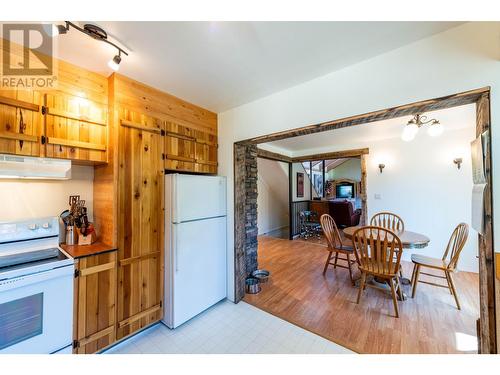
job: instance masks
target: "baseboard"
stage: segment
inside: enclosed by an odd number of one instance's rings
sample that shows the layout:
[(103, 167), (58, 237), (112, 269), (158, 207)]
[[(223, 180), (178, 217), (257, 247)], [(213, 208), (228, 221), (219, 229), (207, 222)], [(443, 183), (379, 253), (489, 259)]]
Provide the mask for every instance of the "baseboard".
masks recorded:
[(288, 225), (284, 225), (284, 226), (277, 227), (273, 229), (267, 230), (263, 233), (258, 233), (259, 237), (261, 235), (266, 235), (271, 232), (279, 230), (290, 227)]

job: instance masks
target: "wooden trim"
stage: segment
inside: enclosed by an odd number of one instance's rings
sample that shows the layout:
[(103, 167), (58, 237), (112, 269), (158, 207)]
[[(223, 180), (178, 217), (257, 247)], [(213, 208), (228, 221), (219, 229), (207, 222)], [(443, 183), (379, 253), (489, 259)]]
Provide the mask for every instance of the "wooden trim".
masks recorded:
[(172, 137), (189, 141), (196, 141), (196, 138), (190, 136), (184, 135), (169, 131), (166, 131), (165, 133), (167, 137)]
[(292, 162), (300, 162), (309, 161), (322, 160), (335, 159), (346, 158), (359, 157), (363, 155), (369, 154), (369, 148), (363, 148), (361, 149), (356, 149), (341, 151), (332, 152), (319, 154), (315, 154), (303, 156), (292, 158)]
[(79, 271), (79, 275), (83, 277), (83, 276), (87, 276), (93, 274), (108, 270), (115, 268), (116, 264), (117, 263), (113, 261), (113, 262), (106, 263), (101, 265), (93, 266), (94, 267), (85, 268)]
[(40, 112), (40, 106), (36, 104), (31, 103), (15, 99), (2, 96), (0, 96), (0, 104), (2, 104), (14, 107), (28, 110), (36, 112)]
[(194, 158), (190, 158), (177, 155), (170, 154), (166, 154), (166, 159), (173, 160), (189, 162), (196, 162), (196, 159)]
[(120, 260), (119, 262), (120, 266), (125, 266), (136, 262), (141, 261), (160, 256), (160, 251), (156, 251), (158, 252), (154, 252), (147, 254), (139, 256), (132, 257)]
[(106, 121), (102, 121), (94, 120), (88, 117), (89, 116), (81, 115), (77, 114), (66, 111), (53, 108), (45, 107), (46, 114), (58, 117), (62, 117), (67, 119), (79, 121), (86, 122), (98, 125), (105, 126), (107, 125)]
[(31, 135), (23, 134), (12, 132), (4, 131), (0, 131), (0, 138), (16, 140), (23, 141), (34, 142), (38, 142), (39, 137)]
[(115, 328), (114, 325), (112, 325), (91, 335), (88, 336), (77, 341), (78, 345), (78, 347), (82, 347), (88, 344), (101, 338), (109, 335), (112, 334)]
[(289, 163), (293, 163), (292, 158), (288, 157), (288, 156), (273, 152), (264, 149), (258, 148), (257, 149), (257, 157), (260, 158), (276, 161), (284, 162)]
[(500, 279), (500, 253), (496, 253), (495, 256), (496, 272), (496, 276), (499, 281)]
[(152, 128), (147, 126), (140, 123), (134, 122), (127, 120), (121, 119), (120, 122), (121, 126), (132, 128), (139, 130), (151, 132), (159, 134), (161, 134), (161, 129), (157, 128)]
[(426, 112), (473, 103), (478, 101), (481, 95), (489, 93), (491, 87), (485, 87), (477, 89), (432, 99), (420, 101), (381, 110), (369, 112), (364, 114), (347, 117), (335, 120), (284, 131), (256, 137), (236, 142), (245, 144), (247, 143), (256, 144), (274, 141), (336, 129), (378, 121), (393, 118), (416, 114), (417, 113)]
[(367, 203), (367, 177), (366, 154), (362, 154), (360, 158), (361, 168), (361, 174), (360, 189), (359, 196), (361, 197), (362, 211), (360, 219), (360, 224), (366, 227), (367, 223), (368, 212)]
[(105, 145), (86, 142), (77, 141), (69, 140), (61, 138), (48, 137), (46, 138), (48, 144), (52, 144), (70, 147), (87, 149), (103, 151), (106, 151), (106, 147)]
[(218, 147), (218, 144), (216, 143), (207, 141), (199, 138), (195, 138), (195, 142), (201, 144), (213, 147)]
[(161, 309), (161, 308), (160, 304), (158, 304), (141, 312), (121, 321), (118, 324), (118, 328), (122, 328), (148, 315), (156, 312)]
[(218, 162), (212, 161), (204, 161), (200, 159), (196, 159), (196, 163), (204, 165), (217, 166), (218, 166)]

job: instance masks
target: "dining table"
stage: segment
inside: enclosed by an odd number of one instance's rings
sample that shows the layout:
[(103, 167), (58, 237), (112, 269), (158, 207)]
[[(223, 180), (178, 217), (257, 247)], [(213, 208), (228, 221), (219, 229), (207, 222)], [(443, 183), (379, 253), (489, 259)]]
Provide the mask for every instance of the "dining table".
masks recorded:
[[(405, 230), (393, 232), (398, 236), (401, 241), (401, 244), (404, 249), (421, 249), (427, 247), (430, 241), (430, 238), (423, 234), (416, 232)], [(352, 239), (354, 234), (362, 226), (355, 226), (351, 227), (347, 227), (343, 229), (344, 236), (348, 239)], [(409, 285), (411, 281), (407, 278), (401, 276), (400, 280), (403, 285)], [(407, 298), (406, 294), (402, 292), (399, 296), (400, 300), (404, 300)], [(379, 284), (375, 278), (372, 282)], [(380, 288), (384, 289), (382, 285), (376, 285)]]

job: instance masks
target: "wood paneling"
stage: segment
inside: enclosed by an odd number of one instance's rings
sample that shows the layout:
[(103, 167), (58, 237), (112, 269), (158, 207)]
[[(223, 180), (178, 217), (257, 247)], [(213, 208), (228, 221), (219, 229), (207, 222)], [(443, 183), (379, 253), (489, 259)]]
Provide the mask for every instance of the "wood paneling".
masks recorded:
[(73, 352), (79, 354), (87, 354), (94, 353), (112, 344), (116, 339), (116, 293), (117, 271), (117, 253), (114, 251), (106, 253), (84, 257), (76, 260), (75, 265), (76, 270), (75, 285), (74, 338), (74, 347)]
[(120, 125), (118, 143), (119, 166), (118, 177), (119, 184), (118, 189), (118, 249), (119, 268), (118, 299), (118, 327), (117, 338), (120, 339), (162, 318), (162, 309), (157, 307), (161, 306), (163, 294), (162, 280), (163, 258), (163, 164), (161, 157), (163, 150), (163, 138), (156, 130), (162, 130), (163, 123), (158, 119), (120, 106), (119, 117), (126, 124), (134, 123), (141, 126)]
[[(461, 271), (455, 274), (456, 286), (461, 296), (462, 310), (457, 310), (453, 297), (447, 290), (426, 285), (419, 285), (419, 292), (414, 299), (410, 298), (399, 302), (400, 319), (395, 319), (390, 294), (371, 289), (365, 290), (362, 304), (356, 305), (356, 298), (359, 289), (351, 285), (348, 272), (343, 269), (329, 268), (324, 277), (322, 272), (328, 253), (324, 246), (324, 240), (296, 240), (292, 241), (264, 236), (259, 236), (259, 267), (269, 270), (271, 274), (270, 281), (262, 286), (262, 291), (258, 294), (245, 296), (245, 301), (268, 312), (357, 352), (378, 354), (387, 353), (463, 353), (464, 348), (457, 345), (456, 332), (474, 337), (476, 333), (476, 320), (479, 314), (478, 274)], [(403, 275), (409, 277), (411, 274), (411, 263), (403, 261)], [(410, 286), (402, 286), (405, 293), (410, 294)], [(359, 273), (355, 265), (354, 277), (359, 277)]]

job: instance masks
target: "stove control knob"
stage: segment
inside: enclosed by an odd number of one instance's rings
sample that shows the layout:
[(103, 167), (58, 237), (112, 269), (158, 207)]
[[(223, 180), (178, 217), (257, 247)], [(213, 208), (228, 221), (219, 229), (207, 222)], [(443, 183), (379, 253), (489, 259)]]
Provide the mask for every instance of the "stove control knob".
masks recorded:
[(38, 228), (37, 224), (29, 224), (28, 227), (30, 230), (36, 230)]
[(49, 229), (51, 227), (49, 222), (44, 223), (42, 224), (42, 228), (47, 229)]

